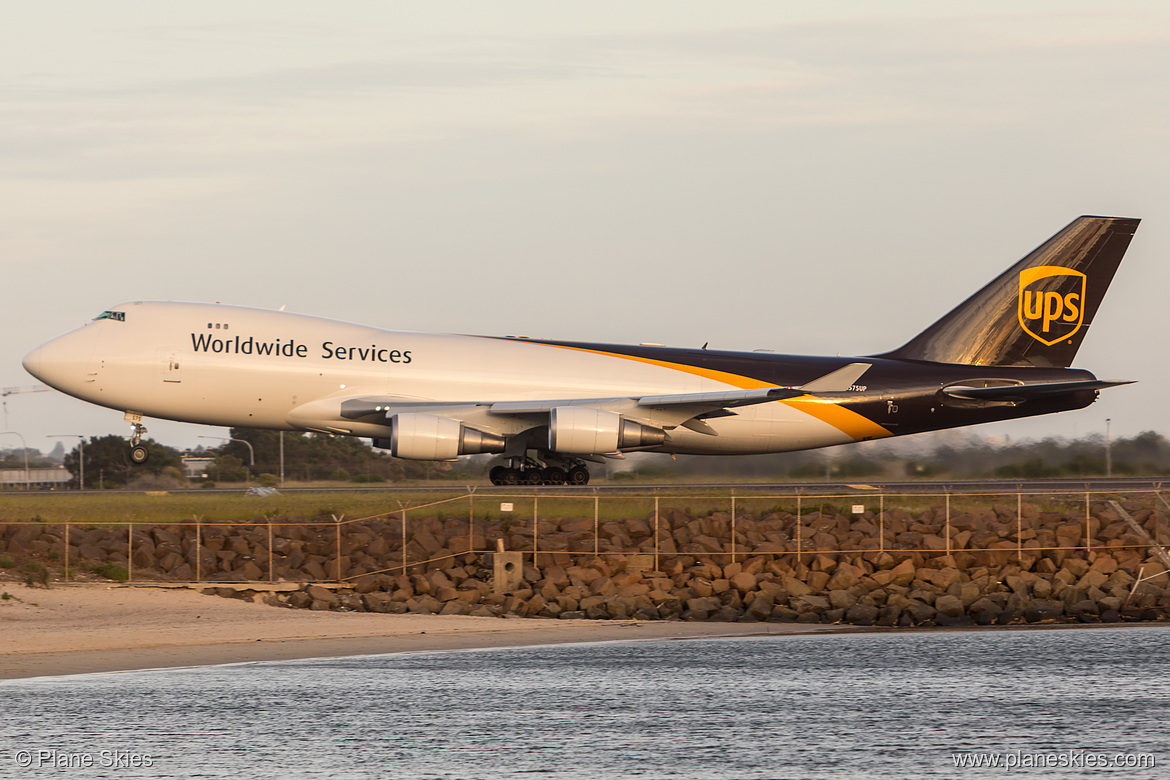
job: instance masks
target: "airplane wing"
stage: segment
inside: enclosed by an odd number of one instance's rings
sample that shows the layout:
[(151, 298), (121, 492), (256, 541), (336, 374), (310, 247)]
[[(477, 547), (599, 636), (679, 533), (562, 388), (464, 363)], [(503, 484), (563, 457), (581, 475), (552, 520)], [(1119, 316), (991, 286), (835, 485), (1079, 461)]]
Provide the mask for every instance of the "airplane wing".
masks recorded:
[(289, 421), (302, 429), (333, 433), (377, 435), (363, 432), (374, 426), (389, 426), (393, 416), (405, 414), (422, 414), (451, 419), (493, 434), (506, 436), (546, 423), (553, 410), (568, 407), (585, 407), (616, 414), (634, 422), (665, 429), (681, 426), (713, 436), (716, 432), (702, 419), (730, 415), (735, 408), (814, 394), (845, 393), (872, 365), (868, 363), (852, 363), (798, 387), (767, 387), (754, 389), (660, 395), (483, 402), (438, 402), (363, 394), (322, 399), (301, 405), (290, 412)]

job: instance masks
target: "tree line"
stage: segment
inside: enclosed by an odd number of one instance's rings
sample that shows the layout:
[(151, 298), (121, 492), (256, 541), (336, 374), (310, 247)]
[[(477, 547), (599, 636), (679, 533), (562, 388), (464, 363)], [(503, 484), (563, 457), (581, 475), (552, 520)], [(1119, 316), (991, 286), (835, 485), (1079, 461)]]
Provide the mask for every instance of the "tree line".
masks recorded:
[[(1112, 475), (1170, 475), (1170, 441), (1160, 434), (1149, 430), (1133, 437), (1112, 440), (1107, 465), (1105, 439), (1098, 434), (1074, 440), (1047, 438), (1039, 441), (995, 442), (973, 436), (957, 443), (952, 441), (929, 448), (915, 447), (912, 439), (895, 442), (873, 442), (823, 450), (750, 456), (678, 456), (677, 461), (662, 455), (631, 456), (624, 471), (611, 471), (610, 479), (723, 478), (770, 480), (869, 479), (873, 480), (1080, 477)], [(207, 458), (205, 476), (192, 481), (207, 484), (251, 482), (274, 483), (280, 474), (281, 433), (274, 431), (234, 428), (223, 446), (183, 452), (151, 439), (143, 440), (151, 456), (145, 465), (132, 465), (126, 437), (115, 435), (90, 438), (84, 446), (86, 488), (165, 487), (186, 484), (183, 457)], [(284, 432), (284, 480), (294, 482), (392, 483), (402, 481), (482, 479), (495, 458), (478, 455), (451, 463), (399, 460), (357, 438)], [(24, 449), (0, 450), (0, 469), (24, 469)], [(64, 467), (77, 479), (80, 474), (80, 446), (64, 454)], [(52, 460), (33, 449), (28, 450), (30, 468), (53, 466)]]

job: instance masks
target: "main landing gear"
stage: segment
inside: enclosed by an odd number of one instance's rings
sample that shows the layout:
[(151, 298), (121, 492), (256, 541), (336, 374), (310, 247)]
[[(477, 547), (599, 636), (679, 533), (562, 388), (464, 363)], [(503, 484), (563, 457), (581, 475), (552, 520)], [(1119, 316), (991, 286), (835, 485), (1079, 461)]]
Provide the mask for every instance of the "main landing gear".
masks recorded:
[(584, 462), (576, 459), (559, 463), (551, 463), (544, 465), (531, 458), (509, 458), (506, 465), (494, 466), (489, 473), (489, 479), (493, 485), (566, 485), (583, 486), (589, 483), (590, 475)]
[(141, 444), (142, 435), (147, 433), (147, 429), (140, 423), (132, 423), (132, 428), (130, 458), (134, 464), (140, 465), (146, 462), (149, 458), (149, 453), (146, 447)]

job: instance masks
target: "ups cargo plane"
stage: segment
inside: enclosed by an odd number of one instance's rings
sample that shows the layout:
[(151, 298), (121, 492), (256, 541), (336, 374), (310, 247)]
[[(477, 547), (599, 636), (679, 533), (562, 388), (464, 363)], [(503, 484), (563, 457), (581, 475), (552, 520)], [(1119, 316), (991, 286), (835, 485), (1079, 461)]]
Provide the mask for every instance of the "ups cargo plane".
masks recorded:
[(132, 426), (131, 459), (145, 461), (142, 418), (152, 417), (212, 425), (307, 431), (365, 437), (400, 458), (441, 461), (479, 452), (503, 455), (489, 476), (494, 484), (588, 483), (588, 464), (634, 452), (735, 455), (799, 450), (1084, 408), (1104, 388), (1126, 383), (1100, 380), (1088, 371), (1069, 368), (1138, 225), (1137, 219), (1081, 216), (908, 343), (893, 351), (864, 357), (812, 357), (746, 352), (391, 331), (296, 314), (215, 304), (138, 302), (120, 305), (28, 354), (23, 364), (34, 377), (69, 395), (123, 412)]

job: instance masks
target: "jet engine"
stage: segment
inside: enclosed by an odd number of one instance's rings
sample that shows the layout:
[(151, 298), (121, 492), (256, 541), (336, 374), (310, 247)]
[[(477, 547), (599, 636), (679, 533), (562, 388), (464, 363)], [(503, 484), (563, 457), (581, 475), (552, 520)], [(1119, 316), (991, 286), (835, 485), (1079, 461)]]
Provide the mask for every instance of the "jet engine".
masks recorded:
[(610, 453), (630, 448), (660, 445), (666, 440), (665, 430), (624, 419), (620, 414), (584, 406), (563, 406), (550, 409), (548, 447), (551, 452), (585, 455)]
[(493, 434), (467, 427), (457, 420), (422, 413), (400, 413), (391, 418), (392, 429), (389, 441), (382, 439), (375, 440), (375, 446), (389, 449), (394, 457), (419, 460), (450, 460), (460, 455), (484, 453), (504, 452), (505, 438)]

